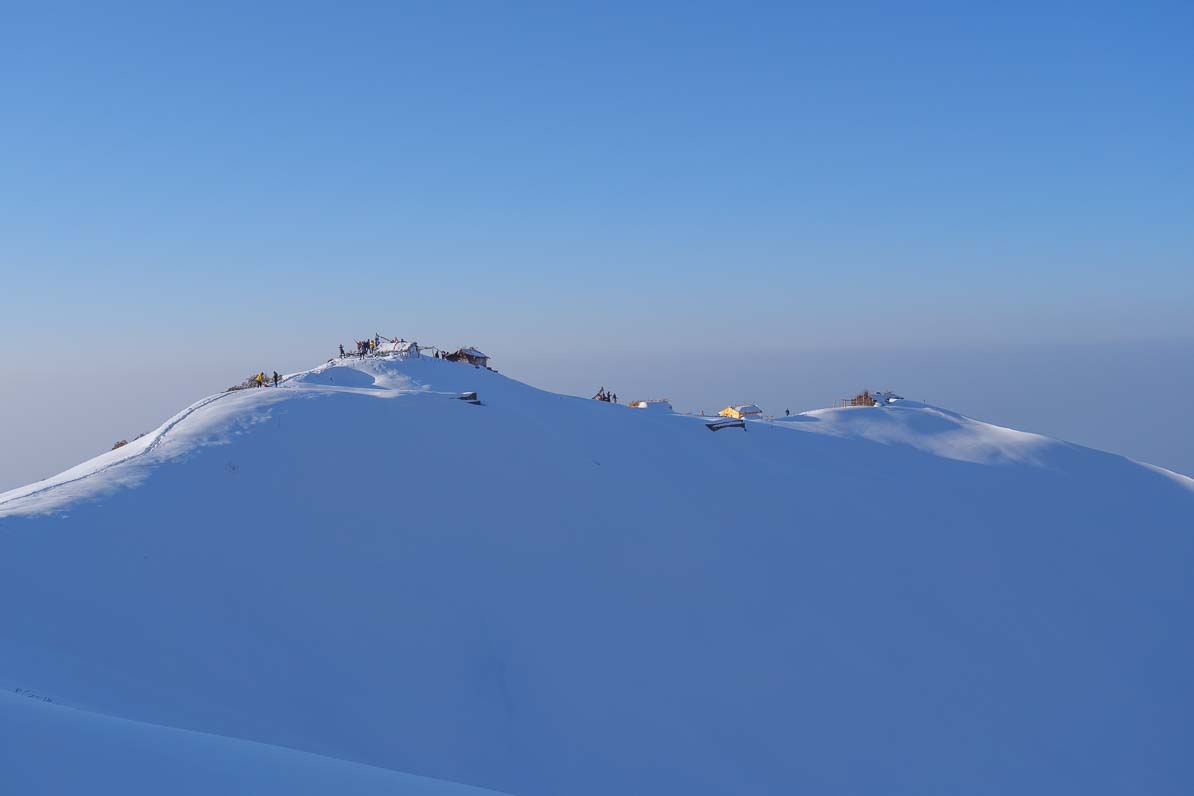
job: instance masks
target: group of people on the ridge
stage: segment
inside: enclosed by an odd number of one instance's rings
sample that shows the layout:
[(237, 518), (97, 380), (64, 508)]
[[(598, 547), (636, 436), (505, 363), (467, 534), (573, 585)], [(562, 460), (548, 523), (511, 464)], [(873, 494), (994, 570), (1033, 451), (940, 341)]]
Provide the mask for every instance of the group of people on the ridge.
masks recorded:
[(602, 386), (594, 397), (595, 400), (606, 402), (614, 403), (618, 402), (616, 393), (607, 392), (603, 386)]
[(376, 353), (380, 346), (383, 339), (387, 342), (398, 343), (397, 339), (391, 340), (387, 338), (383, 338), (376, 332), (372, 339), (367, 338), (363, 340), (356, 341), (356, 349), (355, 353), (346, 352), (344, 347), (341, 343), (339, 346), (340, 357), (343, 358), (350, 355), (362, 357)]
[[(250, 380), (255, 387), (261, 387), (270, 386), (271, 381), (262, 370)], [(274, 371), (272, 375), (272, 386), (277, 387), (282, 378), (278, 372)]]

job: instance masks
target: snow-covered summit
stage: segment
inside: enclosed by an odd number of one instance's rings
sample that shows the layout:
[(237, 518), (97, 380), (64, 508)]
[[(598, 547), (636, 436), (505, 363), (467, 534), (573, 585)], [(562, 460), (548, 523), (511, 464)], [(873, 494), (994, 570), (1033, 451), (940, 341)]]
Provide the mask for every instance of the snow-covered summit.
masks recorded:
[(467, 388), (475, 391), (480, 383), (503, 385), (504, 390), (514, 383), (492, 371), (428, 357), (370, 357), (333, 359), (310, 370), (286, 376), (279, 386), (221, 392), (201, 399), (150, 432), (127, 445), (105, 453), (53, 477), (0, 494), (0, 516), (58, 510), (77, 500), (103, 494), (115, 488), (139, 484), (156, 466), (181, 458), (205, 446), (228, 444), (254, 424), (262, 422), (296, 402), (314, 399), (351, 400), (347, 397), (364, 395), (380, 398), (443, 396), (454, 397)]
[[(106, 453), (44, 481), (0, 493), (0, 516), (61, 509), (78, 499), (139, 483), (154, 466), (181, 457), (199, 447), (228, 443), (248, 426), (265, 420), (294, 401), (362, 395), (378, 398), (456, 397), (464, 392), (492, 391), (506, 410), (518, 412), (518, 407), (575, 400), (538, 391), (486, 369), (424, 356), (345, 358), (331, 360), (312, 369), (286, 376), (280, 387), (223, 392), (203, 398), (131, 444)], [(826, 409), (766, 421), (802, 431), (911, 447), (945, 458), (986, 464), (1015, 463), (1041, 465), (1077, 447), (1048, 437), (984, 423), (939, 407), (901, 399), (882, 406)]]
[[(0, 627), (0, 690), (36, 694), (112, 725), (121, 743), (140, 744), (148, 726), (181, 733), (153, 738), (155, 765), (200, 766), (216, 735), (256, 761), (255, 744), (321, 757), (296, 764), (351, 782), (381, 768), (518, 794), (877, 792), (1183, 793), (1194, 774), (1187, 750), (1194, 643), (1183, 629), (1194, 606), (1194, 482), (1117, 456), (995, 426), (914, 402), (816, 412), (709, 433), (705, 418), (636, 409), (538, 390), (481, 367), (434, 358), (335, 360), (271, 387), (216, 394), (197, 402), (147, 436), (51, 479), (0, 495), (0, 602), (18, 607)], [(69, 738), (102, 738), (107, 724), (68, 725)], [(0, 755), (39, 752), (20, 736), (0, 743)], [(66, 721), (21, 705), (21, 723)], [(363, 773), (317, 762), (328, 758), (376, 767)], [(0, 765), (0, 793), (13, 776)]]

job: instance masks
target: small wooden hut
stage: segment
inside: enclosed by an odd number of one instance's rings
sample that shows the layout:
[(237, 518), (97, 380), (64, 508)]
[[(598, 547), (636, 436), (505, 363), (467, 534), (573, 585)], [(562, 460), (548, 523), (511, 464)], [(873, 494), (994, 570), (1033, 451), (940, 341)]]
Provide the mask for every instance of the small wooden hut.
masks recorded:
[(469, 347), (465, 347), (445, 356), (447, 360), (457, 362), (466, 362), (478, 367), (488, 367), (489, 356), (475, 348)]
[(728, 406), (719, 411), (719, 416), (737, 419), (747, 419), (761, 417), (763, 411), (756, 405), (751, 404), (747, 405), (734, 405)]

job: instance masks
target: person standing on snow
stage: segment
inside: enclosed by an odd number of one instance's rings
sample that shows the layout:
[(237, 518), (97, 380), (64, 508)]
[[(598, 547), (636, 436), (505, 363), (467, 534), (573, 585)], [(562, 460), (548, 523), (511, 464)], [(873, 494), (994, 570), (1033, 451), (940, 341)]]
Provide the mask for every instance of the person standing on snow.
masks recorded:
[(342, 344), (339, 344), (339, 350), (341, 359), (342, 358), (346, 355), (345, 354), (344, 348)]
[(273, 385), (275, 388), (278, 387), (280, 377), (277, 371), (273, 371)]
[(260, 372), (254, 379), (257, 387), (262, 387), (265, 381), (264, 372)]

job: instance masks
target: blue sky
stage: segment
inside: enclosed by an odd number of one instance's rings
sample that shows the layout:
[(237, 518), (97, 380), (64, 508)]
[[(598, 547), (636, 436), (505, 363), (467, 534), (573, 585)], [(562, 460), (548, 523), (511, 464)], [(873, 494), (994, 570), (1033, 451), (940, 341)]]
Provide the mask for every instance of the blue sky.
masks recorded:
[[(114, 406), (144, 401), (146, 360), (174, 409), (259, 367), (306, 367), (355, 334), (373, 332), (487, 347), (510, 371), (550, 388), (617, 381), (665, 359), (678, 381), (695, 384), (678, 363), (687, 354), (699, 373), (754, 360), (753, 382), (763, 386), (774, 358), (834, 350), (863, 363), (876, 342), (895, 352), (1089, 347), (1096, 361), (1101, 346), (1194, 347), (1194, 7), (1187, 3), (1011, 3), (985, 9), (954, 4), (635, 4), (49, 3), (7, 5), (0, 42), (0, 354), (14, 364), (0, 393), (0, 443), (14, 447), (19, 417), (54, 418), (17, 385), (44, 383), (60, 365), (27, 355), (50, 342), (73, 352), (72, 371), (111, 392), (111, 406), (88, 412), (101, 426), (130, 420)], [(70, 464), (78, 426), (68, 425), (58, 464)], [(1163, 367), (1189, 370), (1190, 358), (1178, 352)], [(99, 356), (137, 350), (142, 358)]]

